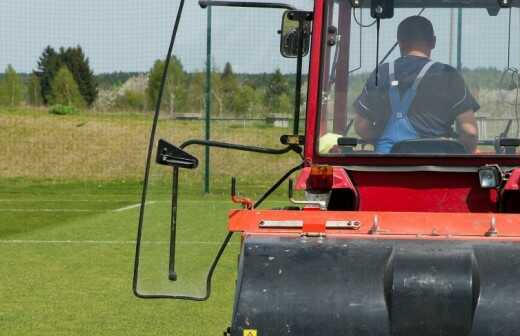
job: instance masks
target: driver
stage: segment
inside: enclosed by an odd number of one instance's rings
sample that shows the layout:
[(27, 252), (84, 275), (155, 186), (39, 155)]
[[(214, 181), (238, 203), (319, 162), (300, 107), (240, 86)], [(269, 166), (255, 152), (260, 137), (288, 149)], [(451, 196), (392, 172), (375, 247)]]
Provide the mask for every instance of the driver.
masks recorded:
[(376, 87), (375, 72), (371, 75), (362, 92), (355, 102), (356, 114), (354, 126), (361, 138), (375, 145), (375, 151), (379, 153), (389, 153), (395, 143), (402, 141), (423, 138), (453, 137), (452, 125), (456, 123), (458, 139), (471, 154), (475, 151), (478, 135), (475, 113), (480, 107), (467, 88), (461, 75), (452, 66), (430, 60), (432, 50), (436, 44), (436, 38), (431, 21), (421, 16), (412, 16), (403, 20), (398, 27), (397, 38), (402, 56), (393, 62), (380, 65), (377, 85)]

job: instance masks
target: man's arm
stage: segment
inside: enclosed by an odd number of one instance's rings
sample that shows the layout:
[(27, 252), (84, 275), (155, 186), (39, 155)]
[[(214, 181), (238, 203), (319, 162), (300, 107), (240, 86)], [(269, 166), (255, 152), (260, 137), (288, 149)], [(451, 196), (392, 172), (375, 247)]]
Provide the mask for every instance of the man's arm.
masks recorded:
[(359, 114), (356, 114), (356, 117), (354, 123), (355, 129), (357, 133), (362, 139), (366, 141), (371, 142), (377, 138), (379, 134), (377, 133), (379, 133), (374, 124), (374, 123), (366, 119)]
[(469, 110), (458, 115), (456, 120), (457, 124), (457, 129), (459, 136), (459, 140), (466, 148), (470, 153), (474, 153), (476, 149), (478, 138), (478, 129), (474, 111), (473, 110)]

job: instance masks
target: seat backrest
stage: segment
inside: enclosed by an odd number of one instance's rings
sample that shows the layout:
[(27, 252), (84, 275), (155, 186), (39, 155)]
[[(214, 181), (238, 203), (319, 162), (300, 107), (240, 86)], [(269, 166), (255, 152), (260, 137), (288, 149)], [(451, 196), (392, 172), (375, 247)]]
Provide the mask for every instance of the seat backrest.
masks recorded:
[(458, 141), (454, 139), (444, 138), (433, 138), (431, 139), (417, 139), (401, 141), (393, 145), (390, 153), (395, 154), (468, 154), (466, 148)]

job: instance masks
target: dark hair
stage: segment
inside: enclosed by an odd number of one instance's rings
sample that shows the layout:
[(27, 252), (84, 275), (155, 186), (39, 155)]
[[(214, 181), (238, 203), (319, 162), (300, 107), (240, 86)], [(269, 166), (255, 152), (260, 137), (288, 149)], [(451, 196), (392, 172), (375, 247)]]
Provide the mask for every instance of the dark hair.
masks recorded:
[(434, 31), (432, 23), (426, 18), (421, 16), (411, 16), (403, 20), (399, 25), (397, 33), (397, 38), (399, 42), (430, 42), (434, 40)]

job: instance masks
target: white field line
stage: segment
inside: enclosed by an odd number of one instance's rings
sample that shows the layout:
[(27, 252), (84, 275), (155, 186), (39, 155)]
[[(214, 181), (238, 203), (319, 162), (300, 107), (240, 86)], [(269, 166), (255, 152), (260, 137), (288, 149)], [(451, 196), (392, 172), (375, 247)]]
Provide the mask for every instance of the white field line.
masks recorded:
[[(85, 213), (101, 213), (106, 212), (111, 210), (103, 210), (81, 209), (72, 208), (70, 209), (48, 208), (0, 208), (0, 212), (60, 212), (64, 213), (68, 212)], [(142, 203), (135, 204), (116, 209), (112, 210), (114, 212), (120, 212), (140, 207)], [(151, 201), (146, 203), (146, 205), (156, 203), (155, 201)]]
[(99, 210), (76, 209), (57, 209), (45, 208), (33, 209), (15, 208), (11, 208), (1, 209), (0, 207), (0, 212), (71, 212), (92, 213), (100, 213), (105, 211)]
[[(115, 212), (120, 212), (132, 209), (141, 207), (141, 203), (136, 203), (138, 204), (135, 204), (127, 206), (117, 209), (113, 210)], [(144, 204), (148, 205), (156, 203), (156, 201), (149, 201)]]
[[(46, 245), (135, 245), (135, 241), (127, 241), (107, 240), (103, 241), (89, 240), (0, 240), (0, 244), (23, 244)], [(219, 242), (196, 241), (180, 241), (176, 244), (183, 245), (219, 245), (223, 243)], [(170, 243), (167, 241), (142, 241), (141, 244), (146, 245), (164, 245)], [(236, 243), (229, 242), (232, 245)]]

